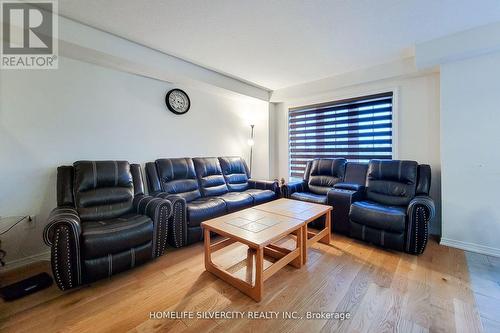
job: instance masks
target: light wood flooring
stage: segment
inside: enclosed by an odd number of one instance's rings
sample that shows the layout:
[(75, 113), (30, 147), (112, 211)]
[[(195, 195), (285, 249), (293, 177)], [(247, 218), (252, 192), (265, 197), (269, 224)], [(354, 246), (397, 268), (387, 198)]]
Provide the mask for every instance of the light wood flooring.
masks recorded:
[[(308, 263), (300, 269), (287, 266), (264, 283), (264, 299), (259, 304), (203, 269), (203, 243), (171, 251), (162, 257), (143, 266), (82, 288), (63, 293), (55, 286), (14, 302), (6, 303), (0, 300), (0, 332), (137, 332), (162, 331), (183, 332), (334, 332), (500, 332), (500, 259), (474, 254), (443, 246), (432, 240), (423, 256), (415, 256), (385, 250), (341, 236), (333, 235), (331, 245), (316, 244), (310, 249)], [(280, 319), (149, 319), (152, 311), (200, 312), (221, 311), (278, 311)], [(253, 269), (246, 264), (246, 249), (236, 244), (213, 258), (215, 262), (228, 268), (236, 275), (251, 279)], [(300, 316), (305, 316), (306, 312), (349, 312), (352, 318), (342, 321), (331, 319), (305, 320), (280, 318), (285, 311), (295, 312)], [(25, 269), (0, 275), (0, 286), (50, 268), (47, 263), (40, 263)]]

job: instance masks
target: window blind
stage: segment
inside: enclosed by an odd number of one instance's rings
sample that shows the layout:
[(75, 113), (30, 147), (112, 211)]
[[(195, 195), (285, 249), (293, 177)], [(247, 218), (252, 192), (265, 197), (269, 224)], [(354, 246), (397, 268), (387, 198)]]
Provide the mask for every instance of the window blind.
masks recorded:
[(289, 135), (290, 177), (301, 178), (307, 161), (317, 157), (330, 158), (343, 157), (350, 161), (365, 162), (371, 159), (392, 159), (392, 106), (393, 92), (373, 95), (289, 109)]

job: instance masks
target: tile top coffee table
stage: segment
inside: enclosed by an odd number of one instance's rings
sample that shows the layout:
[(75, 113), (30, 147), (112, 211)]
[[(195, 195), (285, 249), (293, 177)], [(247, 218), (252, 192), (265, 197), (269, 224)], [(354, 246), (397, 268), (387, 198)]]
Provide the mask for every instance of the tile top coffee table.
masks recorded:
[[(283, 198), (253, 207), (260, 210), (276, 214), (300, 219), (304, 222), (306, 227), (303, 230), (304, 234), (303, 261), (304, 265), (307, 261), (307, 250), (313, 243), (320, 242), (326, 244), (330, 244), (331, 238), (331, 216), (330, 212), (333, 208), (331, 206)], [(307, 225), (324, 215), (325, 217), (325, 225), (323, 229), (317, 232), (314, 232), (307, 229)]]
[[(255, 300), (260, 301), (263, 295), (263, 282), (285, 266), (289, 264), (297, 268), (301, 267), (304, 261), (303, 257), (306, 253), (308, 235), (307, 224), (322, 215), (326, 214), (326, 228), (315, 236), (311, 236), (309, 240), (321, 241), (326, 242), (327, 236), (329, 243), (330, 221), (330, 213), (331, 207), (317, 204), (312, 204), (286, 199), (280, 199), (275, 201), (243, 210), (203, 222), (205, 253), (205, 269), (235, 287)], [(247, 245), (249, 249), (248, 261), (255, 257), (255, 278), (253, 284), (238, 278), (212, 261), (212, 254), (236, 242)], [(296, 235), (295, 249), (290, 249), (276, 245), (276, 242), (290, 235)], [(221, 235), (227, 238), (215, 243), (211, 244), (211, 232)], [(270, 257), (275, 261), (264, 270), (264, 256)], [(324, 232), (328, 230), (328, 235)]]

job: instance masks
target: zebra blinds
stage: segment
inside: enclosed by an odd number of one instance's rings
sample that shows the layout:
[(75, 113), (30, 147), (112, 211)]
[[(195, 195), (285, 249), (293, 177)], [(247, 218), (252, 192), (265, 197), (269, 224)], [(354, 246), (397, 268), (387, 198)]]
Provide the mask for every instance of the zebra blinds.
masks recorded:
[(393, 93), (391, 92), (350, 99), (289, 109), (289, 137), (290, 177), (302, 178), (306, 162), (314, 158), (330, 158), (343, 157), (350, 161), (365, 162), (371, 159), (392, 159), (392, 105)]

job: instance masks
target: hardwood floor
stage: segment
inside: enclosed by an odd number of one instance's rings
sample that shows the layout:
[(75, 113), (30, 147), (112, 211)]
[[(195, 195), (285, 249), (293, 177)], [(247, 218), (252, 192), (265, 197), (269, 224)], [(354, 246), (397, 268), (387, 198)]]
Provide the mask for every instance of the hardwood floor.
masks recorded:
[[(63, 293), (55, 286), (12, 303), (0, 302), (0, 332), (127, 332), (171, 331), (222, 332), (230, 331), (247, 332), (329, 332), (334, 331), (357, 332), (455, 332), (494, 332), (500, 329), (498, 315), (500, 311), (500, 260), (438, 245), (435, 241), (431, 241), (425, 253), (419, 257), (385, 250), (341, 236), (333, 235), (331, 245), (316, 244), (310, 249), (308, 263), (300, 269), (287, 266), (264, 283), (264, 299), (259, 304), (203, 269), (203, 243), (171, 251), (164, 256), (146, 265), (89, 286)], [(241, 319), (235, 320), (219, 318), (195, 319), (182, 318), (172, 319), (150, 319), (150, 312), (175, 311), (180, 315), (182, 311), (239, 311), (247, 313), (253, 311), (278, 311), (279, 319)], [(254, 267), (245, 260), (249, 253), (242, 246), (235, 244), (214, 256), (214, 262), (227, 267), (235, 274), (252, 279)], [(297, 312), (298, 316), (305, 316), (307, 312), (349, 312), (351, 317), (347, 320), (328, 319), (302, 320), (281, 318), (283, 311)], [(15, 273), (4, 274), (0, 278), (1, 285), (44, 270), (49, 270), (46, 262)]]

